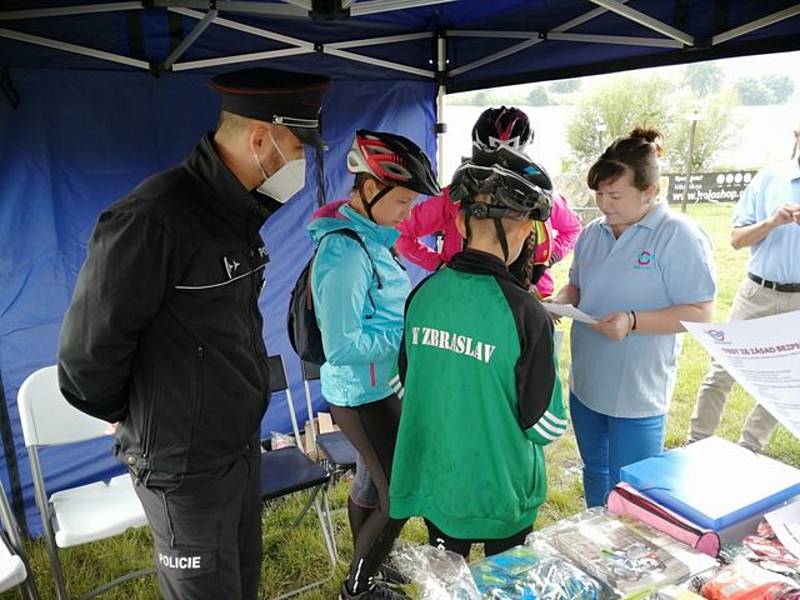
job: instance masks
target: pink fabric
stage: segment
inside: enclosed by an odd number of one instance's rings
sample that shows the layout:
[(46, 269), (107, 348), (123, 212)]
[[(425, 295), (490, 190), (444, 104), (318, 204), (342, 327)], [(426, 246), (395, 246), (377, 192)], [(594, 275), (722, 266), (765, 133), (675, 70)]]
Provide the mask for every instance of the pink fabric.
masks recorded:
[[(458, 205), (450, 200), (448, 188), (444, 188), (442, 195), (431, 197), (427, 200), (419, 203), (413, 208), (410, 217), (398, 226), (401, 235), (395, 245), (398, 252), (413, 263), (429, 271), (434, 271), (444, 262), (449, 262), (453, 255), (462, 250), (462, 239), (455, 225), (455, 220), (458, 210)], [(420, 238), (433, 234), (438, 231), (444, 231), (444, 246), (441, 255), (422, 242)]]
[[(551, 213), (546, 225), (553, 236), (553, 251), (557, 256), (559, 261), (564, 259), (572, 250), (576, 243), (582, 227), (579, 216), (569, 208), (567, 200), (562, 194), (557, 192), (553, 194), (552, 201)], [(542, 298), (549, 297), (554, 292), (554, 283), (548, 269), (537, 282), (536, 287)]]
[[(458, 205), (450, 201), (448, 188), (444, 188), (442, 195), (433, 197), (416, 205), (412, 211), (411, 216), (398, 227), (401, 234), (396, 244), (397, 249), (405, 258), (429, 271), (436, 270), (443, 261), (449, 263), (453, 255), (462, 249), (462, 239), (455, 225), (455, 218), (458, 211)], [(559, 193), (554, 193), (551, 214), (546, 224), (551, 234), (555, 233), (553, 241), (553, 250), (560, 260), (566, 257), (573, 249), (581, 229), (581, 221), (577, 214), (569, 208), (566, 198)], [(441, 255), (419, 240), (438, 231), (444, 231), (444, 243)], [(554, 284), (549, 272), (544, 272), (536, 287), (542, 297), (550, 296), (554, 290)]]
[(610, 514), (621, 516), (630, 516), (662, 532), (679, 541), (683, 542), (701, 552), (716, 558), (720, 549), (720, 538), (716, 532), (704, 529), (687, 519), (670, 510), (647, 497), (625, 482), (620, 482), (610, 493), (607, 500), (607, 509)]
[(321, 218), (345, 218), (338, 213), (338, 209), (348, 201), (346, 200), (337, 200), (328, 203), (317, 209), (312, 215), (311, 221)]

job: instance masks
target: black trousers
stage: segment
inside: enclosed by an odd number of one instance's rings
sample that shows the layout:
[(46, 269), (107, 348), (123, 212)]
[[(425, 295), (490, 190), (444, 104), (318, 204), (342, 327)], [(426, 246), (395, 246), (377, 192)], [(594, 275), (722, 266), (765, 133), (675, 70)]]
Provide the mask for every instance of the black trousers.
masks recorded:
[(378, 507), (366, 510), (356, 532), (354, 554), (347, 583), (350, 593), (359, 593), (370, 587), (373, 577), (391, 550), (394, 541), (402, 530), (405, 520), (394, 520), (389, 517), (389, 484), (402, 403), (394, 394), (384, 399), (356, 407), (342, 407), (331, 405), (330, 410), (337, 423), (363, 459), (378, 494)]
[(162, 596), (168, 600), (256, 600), (258, 596), (262, 550), (261, 521), (261, 479), (260, 460), (257, 456), (243, 455), (232, 464), (221, 468), (194, 474), (168, 474), (149, 471), (132, 474), (136, 492), (143, 505), (154, 539), (154, 552), (159, 586)]
[(473, 543), (483, 543), (486, 557), (501, 553), (513, 547), (523, 544), (527, 536), (531, 531), (533, 527), (528, 527), (507, 538), (500, 539), (480, 540), (466, 540), (453, 538), (444, 533), (429, 520), (424, 519), (428, 530), (430, 545), (454, 552), (468, 558)]

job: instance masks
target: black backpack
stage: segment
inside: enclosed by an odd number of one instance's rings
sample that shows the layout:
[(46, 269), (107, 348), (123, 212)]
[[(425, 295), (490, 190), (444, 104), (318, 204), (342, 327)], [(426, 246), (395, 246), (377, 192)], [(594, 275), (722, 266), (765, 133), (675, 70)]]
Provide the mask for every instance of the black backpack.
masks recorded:
[[(311, 270), (316, 251), (299, 276), (291, 292), (287, 321), (288, 336), (291, 346), (302, 360), (314, 364), (321, 365), (326, 362), (322, 341), (322, 337), (317, 322), (313, 302), (311, 287)], [(372, 267), (373, 275), (377, 282), (378, 289), (382, 289), (382, 283), (373, 260), (360, 236), (351, 229), (341, 229), (327, 233), (320, 239), (319, 245), (327, 235), (342, 234), (356, 241), (366, 253)], [(369, 299), (374, 311), (375, 306), (370, 295)]]

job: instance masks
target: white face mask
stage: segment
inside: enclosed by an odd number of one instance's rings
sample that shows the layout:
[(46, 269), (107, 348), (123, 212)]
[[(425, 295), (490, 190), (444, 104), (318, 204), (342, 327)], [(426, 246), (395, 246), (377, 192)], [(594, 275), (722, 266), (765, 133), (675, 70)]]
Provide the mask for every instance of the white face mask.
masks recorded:
[(288, 161), (270, 132), (269, 136), (275, 148), (283, 160), (285, 164), (271, 176), (267, 176), (262, 165), (254, 151), (253, 155), (265, 181), (255, 189), (257, 191), (274, 199), (282, 204), (286, 202), (303, 188), (305, 184), (306, 162), (305, 158)]

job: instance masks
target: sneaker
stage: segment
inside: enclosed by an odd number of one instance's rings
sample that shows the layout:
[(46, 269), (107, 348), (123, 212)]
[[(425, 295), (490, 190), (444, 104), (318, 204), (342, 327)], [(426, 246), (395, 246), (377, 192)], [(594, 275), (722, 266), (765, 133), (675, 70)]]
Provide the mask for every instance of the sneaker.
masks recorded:
[(342, 586), (339, 596), (339, 600), (408, 600), (407, 596), (394, 591), (388, 588), (376, 585), (372, 585), (366, 590), (357, 594), (350, 593), (345, 582)]

